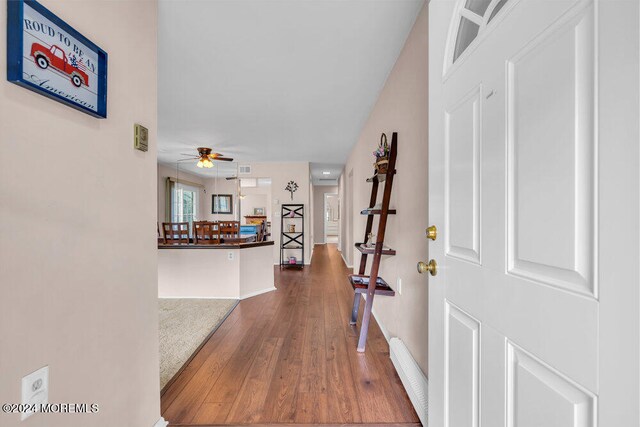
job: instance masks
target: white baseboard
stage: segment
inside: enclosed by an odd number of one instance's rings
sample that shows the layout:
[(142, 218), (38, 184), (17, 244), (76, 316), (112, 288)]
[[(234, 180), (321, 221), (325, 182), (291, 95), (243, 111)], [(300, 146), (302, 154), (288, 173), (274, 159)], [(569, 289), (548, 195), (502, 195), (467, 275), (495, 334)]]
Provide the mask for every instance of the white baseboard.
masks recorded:
[(163, 419), (165, 418), (161, 417), (160, 418), (156, 423), (155, 423), (153, 427), (164, 427), (168, 426), (169, 422)]
[(243, 295), (240, 296), (240, 300), (242, 300), (255, 296), (263, 294), (269, 292), (274, 291), (277, 289), (275, 287), (271, 287), (271, 288), (264, 289), (253, 292)]
[(216, 299), (225, 300), (237, 300), (240, 298), (234, 297), (212, 297), (192, 296), (161, 296), (163, 297), (158, 297), (158, 299), (211, 299), (218, 300)]
[(236, 297), (213, 297), (191, 296), (167, 296), (159, 297), (159, 299), (209, 299), (218, 300), (216, 299), (223, 300), (241, 300), (276, 290), (275, 286), (269, 288), (263, 289)]
[(399, 339), (395, 337), (389, 341), (390, 349), (390, 357), (413, 405), (424, 427), (428, 425), (428, 381), (416, 362), (411, 355), (405, 344)]
[(341, 256), (344, 262), (348, 269), (349, 268), (353, 268), (353, 265), (348, 265), (348, 264), (343, 252), (341, 250), (340, 252)]
[[(390, 342), (391, 338), (389, 331), (387, 329), (377, 316), (375, 308), (373, 306), (372, 310), (372, 314), (376, 321), (383, 335), (388, 343)], [(367, 295), (365, 294), (361, 294), (362, 298), (366, 301)]]
[(372, 313), (381, 331), (387, 342), (388, 342), (392, 339), (389, 332), (382, 322), (380, 322), (376, 313), (374, 309), (372, 309)]

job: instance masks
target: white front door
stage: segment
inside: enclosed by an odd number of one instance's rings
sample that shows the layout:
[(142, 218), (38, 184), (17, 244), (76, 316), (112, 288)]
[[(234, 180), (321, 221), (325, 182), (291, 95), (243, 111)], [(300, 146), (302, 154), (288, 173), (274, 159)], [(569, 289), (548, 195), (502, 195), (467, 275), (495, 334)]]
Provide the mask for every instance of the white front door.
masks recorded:
[(639, 427), (640, 302), (639, 113), (639, 0), (431, 0), (430, 7), (429, 221), (440, 229), (437, 240), (430, 244), (430, 256), (439, 264), (438, 275), (430, 278), (429, 317), (429, 424), (434, 427)]

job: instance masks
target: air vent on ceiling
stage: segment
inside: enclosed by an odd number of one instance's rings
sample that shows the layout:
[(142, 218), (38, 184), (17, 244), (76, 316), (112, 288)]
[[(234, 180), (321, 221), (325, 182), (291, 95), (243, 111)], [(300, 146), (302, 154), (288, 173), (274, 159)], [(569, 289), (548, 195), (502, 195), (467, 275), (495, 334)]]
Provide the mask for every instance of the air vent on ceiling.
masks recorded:
[(336, 179), (332, 178), (319, 178), (319, 181), (336, 181)]
[(251, 166), (249, 165), (239, 165), (239, 174), (251, 174)]

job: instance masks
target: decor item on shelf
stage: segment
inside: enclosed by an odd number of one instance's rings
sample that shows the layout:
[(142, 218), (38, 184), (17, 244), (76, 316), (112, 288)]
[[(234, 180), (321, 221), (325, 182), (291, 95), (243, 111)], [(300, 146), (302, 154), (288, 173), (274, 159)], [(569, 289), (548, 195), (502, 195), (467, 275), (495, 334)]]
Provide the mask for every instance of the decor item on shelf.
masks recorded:
[(374, 234), (370, 232), (367, 237), (367, 242), (365, 245), (365, 247), (370, 248), (375, 248), (375, 245), (376, 243), (374, 239), (375, 239), (375, 235)]
[(288, 229), (289, 232), (291, 233), (295, 233), (295, 224), (289, 224)]
[[(388, 216), (396, 213), (396, 209), (389, 209), (397, 155), (397, 133), (393, 132), (390, 148), (386, 141), (384, 133), (379, 150), (373, 153), (378, 157), (376, 153), (387, 156), (386, 169), (383, 175), (378, 168), (375, 176), (367, 180), (372, 184), (369, 206), (360, 213), (367, 216), (366, 226), (364, 236), (364, 243), (356, 243), (355, 247), (362, 254), (357, 274), (352, 274), (348, 276), (354, 291), (354, 299), (350, 324), (355, 325), (357, 324), (361, 294), (367, 295), (362, 319), (357, 347), (357, 352), (364, 352), (375, 296), (394, 296), (395, 292), (379, 275), (380, 264), (382, 255), (396, 255), (396, 251), (384, 245)], [(380, 182), (384, 182), (384, 190), (381, 204), (376, 204)], [(377, 223), (377, 234), (373, 234), (374, 216), (379, 216)], [(367, 261), (368, 255), (374, 256), (372, 262), (368, 265)], [(370, 273), (366, 275), (366, 270), (369, 265)]]
[(12, 0), (7, 2), (7, 80), (21, 86), (98, 118), (107, 118), (107, 53), (85, 37), (46, 8), (34, 0)]
[(291, 256), (290, 258), (289, 256), (289, 264), (294, 265), (298, 264), (297, 263), (297, 258), (295, 256)]
[(232, 198), (234, 197), (230, 194), (212, 194), (212, 209), (211, 214), (233, 214), (233, 203)]
[(293, 200), (293, 194), (299, 187), (297, 183), (293, 181), (289, 181), (286, 187), (285, 186), (285, 190), (290, 192), (291, 196), (291, 200)]
[(386, 134), (382, 132), (380, 143), (377, 149), (372, 153), (376, 158), (374, 165), (376, 173), (380, 174), (384, 174), (388, 171), (389, 157), (389, 146), (387, 140)]

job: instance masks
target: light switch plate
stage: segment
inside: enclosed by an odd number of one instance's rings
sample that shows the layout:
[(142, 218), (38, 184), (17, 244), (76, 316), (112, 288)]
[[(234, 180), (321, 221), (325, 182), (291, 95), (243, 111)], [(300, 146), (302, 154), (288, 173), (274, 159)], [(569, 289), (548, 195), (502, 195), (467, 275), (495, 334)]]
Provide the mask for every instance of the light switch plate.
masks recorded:
[[(49, 369), (47, 365), (35, 371), (22, 378), (22, 404), (28, 405), (39, 404), (44, 404), (48, 403), (49, 370)], [(24, 420), (34, 414), (34, 412), (22, 412), (21, 416), (21, 420)]]
[(228, 260), (233, 261), (234, 259), (234, 252), (228, 252)]

